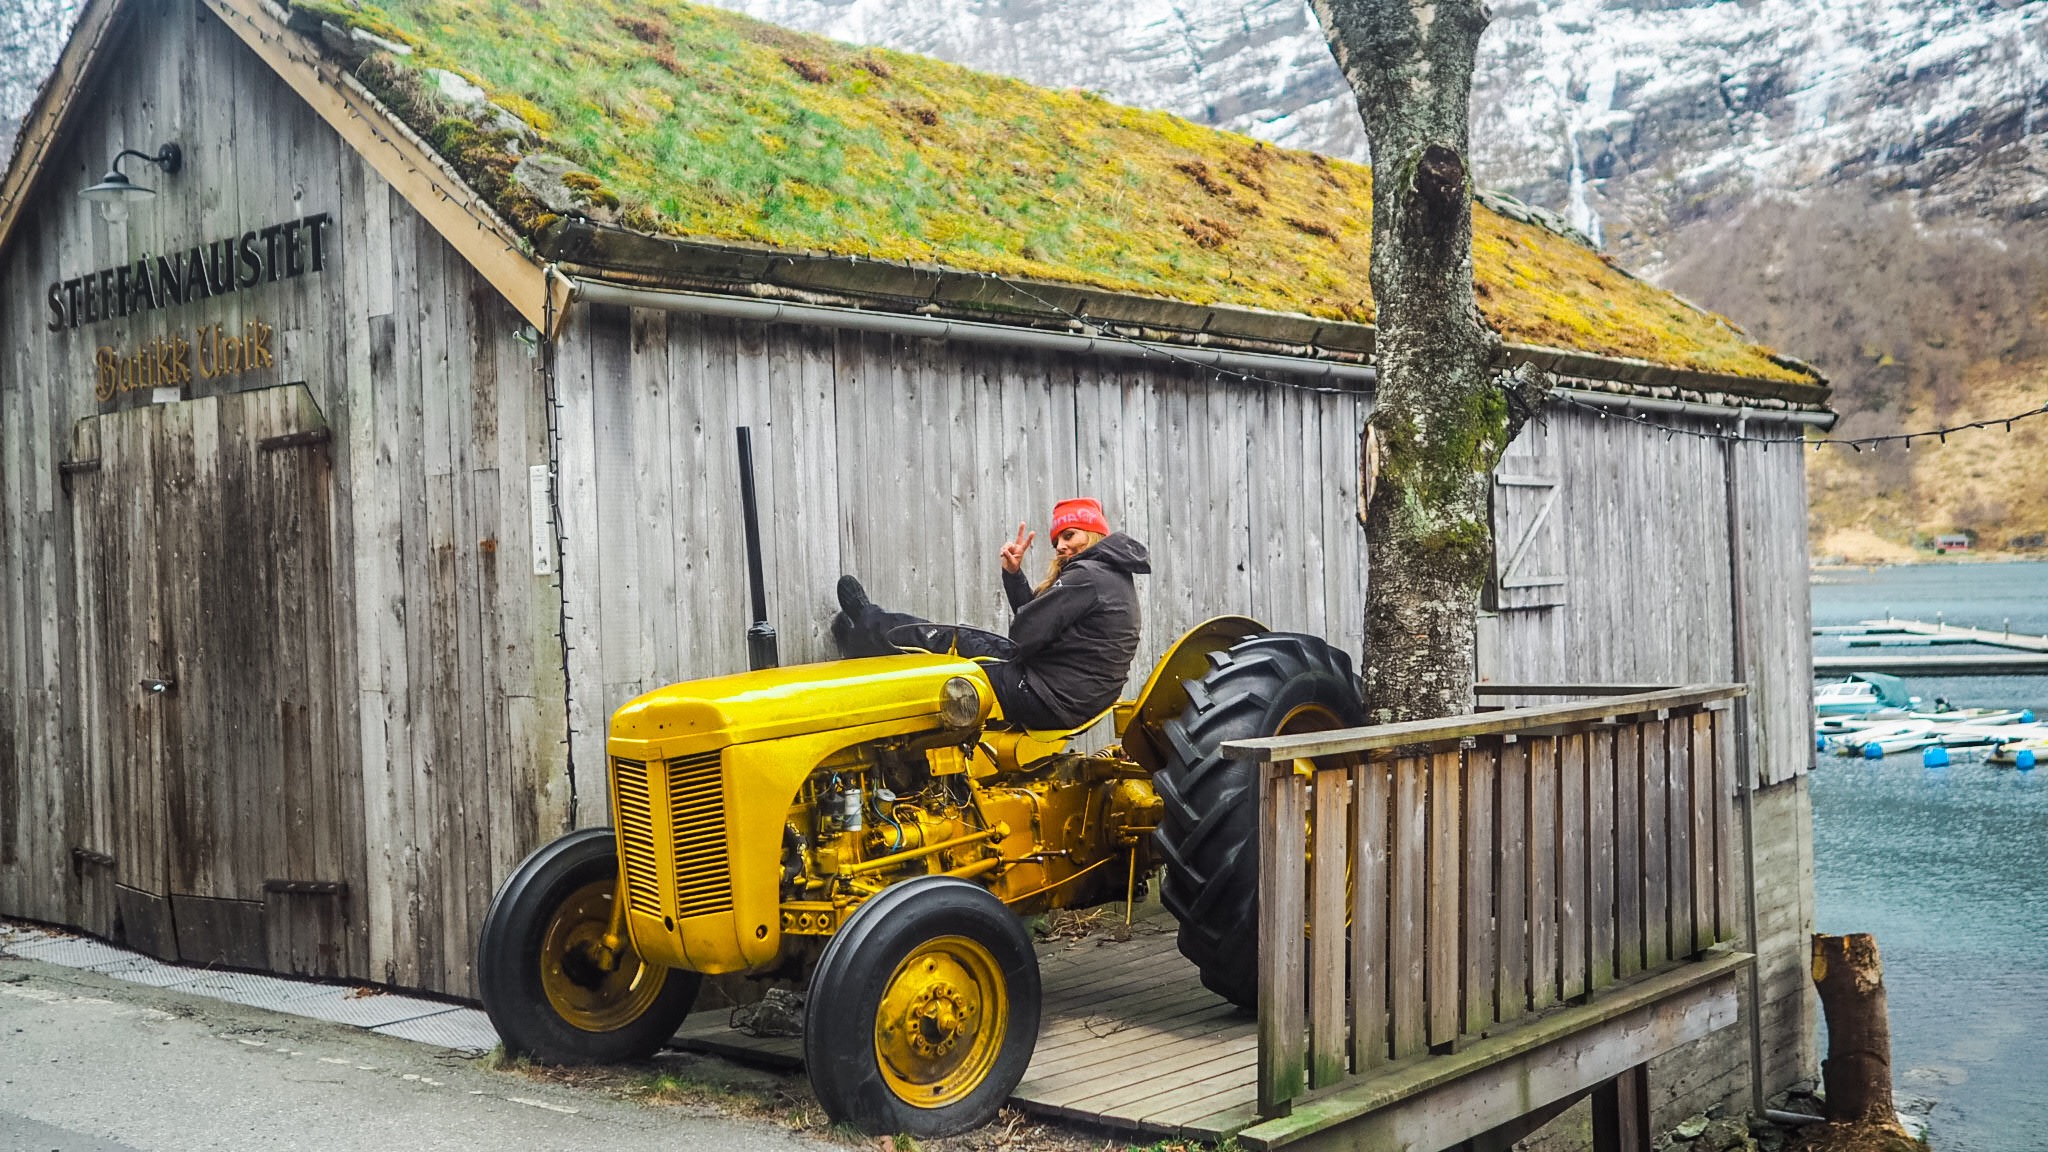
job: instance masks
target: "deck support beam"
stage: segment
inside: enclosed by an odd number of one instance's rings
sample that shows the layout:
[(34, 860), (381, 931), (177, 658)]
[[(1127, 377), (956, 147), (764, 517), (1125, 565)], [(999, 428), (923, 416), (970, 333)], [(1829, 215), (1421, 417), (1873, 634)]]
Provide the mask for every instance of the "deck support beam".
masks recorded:
[[(1452, 1148), (1550, 1104), (1594, 1090), (1611, 1092), (1617, 1140), (1637, 1123), (1646, 1126), (1647, 1084), (1640, 1068), (1651, 1059), (1737, 1022), (1737, 980), (1751, 957), (1742, 953), (1721, 952), (1650, 977), (1616, 986), (1585, 1004), (1571, 1005), (1497, 1037), (1487, 1038), (1452, 1056), (1414, 1062), (1322, 1097), (1297, 1102), (1290, 1116), (1251, 1125), (1238, 1133), (1239, 1143), (1250, 1149), (1342, 1150), (1346, 1152), (1422, 1152)], [(1634, 1150), (1648, 1146), (1640, 1142), (1599, 1146)]]
[(1647, 1064), (1637, 1064), (1592, 1091), (1593, 1152), (1646, 1152), (1651, 1146), (1648, 1075)]

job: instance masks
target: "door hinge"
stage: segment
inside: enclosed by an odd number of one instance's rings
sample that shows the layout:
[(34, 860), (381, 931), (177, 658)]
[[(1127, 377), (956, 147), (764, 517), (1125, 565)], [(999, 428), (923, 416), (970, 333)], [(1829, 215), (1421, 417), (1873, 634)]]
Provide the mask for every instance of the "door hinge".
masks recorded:
[(346, 896), (349, 887), (345, 882), (278, 879), (266, 879), (264, 883), (264, 891), (271, 892), (293, 894), (305, 894)]

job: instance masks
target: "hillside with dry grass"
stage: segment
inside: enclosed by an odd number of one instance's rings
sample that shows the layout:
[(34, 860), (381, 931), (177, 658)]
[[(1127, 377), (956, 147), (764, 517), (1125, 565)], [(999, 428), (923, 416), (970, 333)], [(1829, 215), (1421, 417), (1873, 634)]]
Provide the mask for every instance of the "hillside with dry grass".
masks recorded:
[[(1834, 406), (1843, 413), (1836, 436), (1871, 436), (1995, 419), (2048, 406), (2048, 226), (1925, 223), (1903, 205), (1877, 203), (1855, 192), (1754, 205), (1735, 219), (1685, 237), (1690, 256), (1665, 270), (1665, 283), (1751, 321), (1760, 336), (1809, 358), (1835, 385)], [(1910, 559), (1934, 534), (1970, 533), (1982, 550), (2023, 554), (2048, 552), (2048, 415), (2003, 427), (1865, 450), (1830, 448), (1809, 456), (1813, 554), (1869, 563)]]

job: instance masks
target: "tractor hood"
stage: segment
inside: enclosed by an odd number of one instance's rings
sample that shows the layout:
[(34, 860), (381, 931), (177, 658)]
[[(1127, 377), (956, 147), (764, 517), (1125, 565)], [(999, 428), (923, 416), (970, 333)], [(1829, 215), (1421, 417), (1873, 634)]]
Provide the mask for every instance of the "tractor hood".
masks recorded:
[(738, 744), (931, 716), (936, 724), (943, 684), (956, 676), (970, 681), (981, 698), (981, 717), (985, 719), (995, 696), (985, 672), (972, 661), (949, 655), (907, 654), (784, 667), (672, 684), (635, 698), (613, 714), (610, 735), (614, 742), (638, 742), (642, 756), (685, 756)]

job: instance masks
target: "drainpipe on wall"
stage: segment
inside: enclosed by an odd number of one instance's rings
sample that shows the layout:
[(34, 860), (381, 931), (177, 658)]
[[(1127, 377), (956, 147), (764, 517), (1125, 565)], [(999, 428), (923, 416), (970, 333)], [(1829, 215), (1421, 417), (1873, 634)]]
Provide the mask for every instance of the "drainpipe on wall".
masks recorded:
[[(1750, 696), (1746, 693), (1733, 701), (1734, 745), (1739, 783), (1737, 798), (1742, 842), (1747, 942), (1750, 952), (1759, 958), (1747, 966), (1751, 1114), (1780, 1125), (1801, 1125), (1819, 1122), (1822, 1118), (1767, 1108), (1762, 1060), (1760, 963), (1761, 955), (1754, 858), (1753, 800), (1755, 788), (1751, 749)], [(1745, 574), (1741, 528), (1742, 491), (1738, 454), (1750, 413), (1746, 408), (1737, 414), (1736, 438), (1724, 442), (1724, 478), (1729, 560), (1733, 681), (1748, 684), (1749, 671)]]

